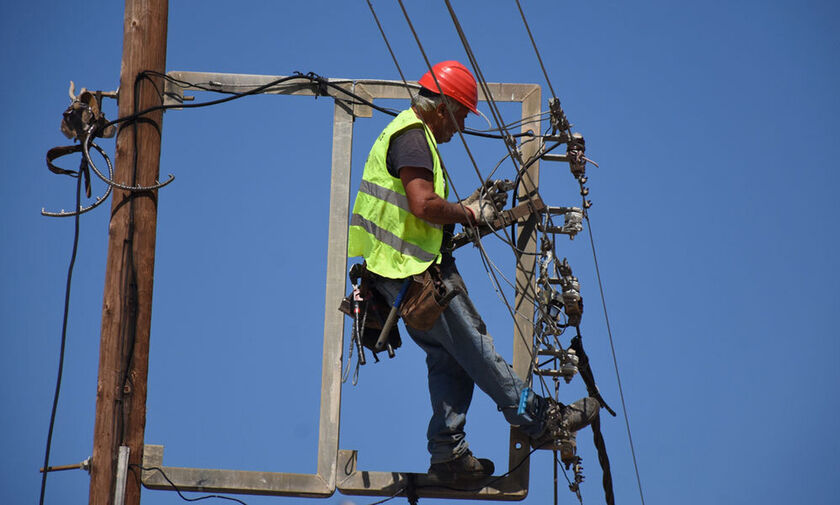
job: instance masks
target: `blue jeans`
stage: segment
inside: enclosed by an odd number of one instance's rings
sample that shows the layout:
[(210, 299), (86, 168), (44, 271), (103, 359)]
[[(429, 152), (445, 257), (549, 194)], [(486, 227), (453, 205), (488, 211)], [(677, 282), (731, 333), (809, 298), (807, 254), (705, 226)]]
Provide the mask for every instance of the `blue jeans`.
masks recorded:
[[(454, 298), (430, 331), (422, 331), (406, 327), (410, 337), (427, 353), (428, 384), (433, 412), (427, 431), (428, 447), (433, 464), (452, 460), (464, 454), (468, 448), (463, 431), (475, 384), (494, 401), (510, 424), (518, 426), (528, 435), (537, 436), (543, 431), (542, 413), (544, 401), (531, 391), (524, 413), (520, 416), (517, 412), (521, 392), (525, 385), (523, 381), (495, 350), (492, 337), (487, 333), (485, 325), (469, 297), (462, 279), (452, 261), (445, 261), (441, 268), (442, 279), (449, 289), (457, 289), (462, 292)], [(404, 281), (375, 276), (377, 290), (392, 304)]]

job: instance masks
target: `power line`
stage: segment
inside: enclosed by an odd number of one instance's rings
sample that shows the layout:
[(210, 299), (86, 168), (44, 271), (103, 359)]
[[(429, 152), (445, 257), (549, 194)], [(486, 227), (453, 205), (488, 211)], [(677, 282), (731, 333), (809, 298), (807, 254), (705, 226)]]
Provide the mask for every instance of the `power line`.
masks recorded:
[[(595, 253), (594, 240), (592, 236), (591, 223), (587, 214), (587, 221), (599, 285), (613, 357), (625, 419), (634, 465), (642, 503), (644, 505), (644, 498), (629, 422), (628, 416), (619, 374), (612, 335), (610, 329), (602, 283)], [(502, 123), (496, 115), (497, 110), (495, 102), (486, 87), (485, 80), (480, 69), (449, 0), (444, 0), (472, 65), (491, 106), (491, 112), (498, 123)], [(552, 94), (552, 98), (556, 98), (554, 91), (526, 18), (521, 8), (520, 1), (516, 0), (519, 10), (543, 72)], [(527, 173), (527, 164), (517, 171), (519, 179), (522, 175), (528, 177), (530, 184), (534, 186)], [(512, 160), (516, 165), (516, 161), (511, 153)], [(528, 165), (539, 158), (535, 157)]]
[(404, 75), (393, 50), (384, 31), (372, 4), (371, 0), (367, 0), (367, 3), (385, 43), (400, 76), (407, 89), (412, 100), (414, 97), (412, 89), (409, 85)]
[(519, 0), (515, 0), (527, 32), (535, 52), (541, 68), (552, 95), (552, 98), (557, 98), (553, 88), (544, 65), (537, 46), (534, 39)]
[(72, 280), (72, 276), (78, 248), (80, 224), (81, 194), (81, 183), (86, 164), (85, 158), (83, 157), (78, 171), (75, 176), (77, 180), (76, 191), (76, 212), (74, 220), (74, 234), (72, 252), (67, 274), (62, 328), (58, 370), (53, 403), (51, 411), (44, 461), (44, 469), (41, 481), (39, 504), (44, 505), (47, 476), (49, 472), (49, 459), (51, 448), (51, 444), (56, 416), (61, 384), (66, 344), (67, 328)]
[[(538, 188), (536, 183), (532, 179), (526, 168), (540, 158), (537, 154), (527, 165), (520, 167), (519, 165), (522, 161), (513, 143), (513, 137), (506, 129), (501, 118), (501, 114), (490, 90), (476, 58), (473, 52), (456, 14), (449, 0), (445, 0), (451, 18), (478, 80), (486, 97), (496, 124), (503, 133), (502, 137), (505, 141), (505, 145), (509, 153), (517, 175), (517, 181), (525, 177), (530, 187), (525, 188), (529, 200), (538, 194)], [(551, 220), (550, 214), (548, 219)]]
[(620, 397), (633, 462), (642, 505), (645, 503), (640, 475), (631, 432), (628, 413), (626, 405), (617, 360), (613, 338), (609, 321), (603, 286), (600, 273), (591, 226), (591, 221), (586, 213), (587, 227), (593, 254), (593, 258), (597, 277), (606, 324), (614, 365)]

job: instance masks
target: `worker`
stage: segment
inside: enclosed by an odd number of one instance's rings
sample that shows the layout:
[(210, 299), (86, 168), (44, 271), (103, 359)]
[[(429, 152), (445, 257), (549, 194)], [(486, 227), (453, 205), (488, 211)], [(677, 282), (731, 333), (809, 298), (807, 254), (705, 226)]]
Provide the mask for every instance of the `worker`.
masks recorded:
[(479, 479), (492, 475), (495, 469), (492, 461), (474, 457), (465, 438), (466, 416), (476, 384), (495, 402), (507, 420), (530, 436), (532, 447), (555, 447), (557, 434), (566, 433), (564, 443), (573, 443), (574, 432), (588, 425), (598, 413), (600, 406), (595, 399), (586, 397), (568, 406), (526, 391), (524, 413), (518, 409), (525, 383), (496, 351), (492, 339), (471, 300), (451, 253), (440, 252), (445, 234), (451, 234), (456, 223), (469, 226), (492, 221), (504, 204), (507, 194), (482, 187), (460, 203), (446, 200), (450, 191), (436, 144), (448, 142), (455, 133), (464, 130), (464, 120), (469, 112), (477, 113), (477, 86), (471, 71), (457, 61), (445, 61), (437, 64), (419, 80), (421, 88), (413, 97), (410, 108), (400, 113), (382, 132), (374, 143), (368, 157), (350, 221), (348, 256), (363, 256), (374, 287), (392, 304), (409, 278), (431, 277), (434, 288), (455, 293), (454, 297), (434, 320), (414, 323), (406, 313), (402, 314), (409, 335), (426, 353), (429, 391), (433, 413), (427, 430), (428, 448), (431, 455), (429, 474), (442, 479)]

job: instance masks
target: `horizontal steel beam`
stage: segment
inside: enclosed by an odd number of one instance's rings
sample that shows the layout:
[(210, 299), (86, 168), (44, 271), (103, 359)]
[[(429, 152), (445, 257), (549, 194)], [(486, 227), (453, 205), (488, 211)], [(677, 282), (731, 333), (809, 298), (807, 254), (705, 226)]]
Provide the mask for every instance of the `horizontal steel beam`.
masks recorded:
[[(163, 466), (164, 445), (145, 445), (141, 481), (146, 488), (160, 490), (173, 490), (172, 483), (181, 491), (287, 496), (328, 497), (335, 492), (324, 479), (314, 474), (304, 474), (193, 468)], [(172, 485), (165, 479), (171, 480)]]
[[(177, 104), (183, 102), (183, 91), (216, 91), (226, 93), (240, 93), (288, 77), (279, 75), (275, 76), (182, 71), (171, 71), (166, 74), (176, 80), (183, 82), (183, 85), (166, 80), (166, 104)], [(324, 78), (328, 82), (334, 84), (350, 84), (361, 85), (364, 94), (374, 99), (410, 99), (410, 94), (403, 81), (364, 79)], [(348, 95), (334, 89), (318, 90), (317, 84), (307, 78), (295, 78), (267, 89), (261, 94), (278, 94), (311, 96), (320, 95), (323, 90), (330, 96), (342, 99), (349, 99)], [(522, 102), (540, 88), (538, 84), (488, 83), (488, 88), (494, 100), (500, 102)], [(477, 97), (482, 101), (488, 101), (483, 89), (479, 88)], [(416, 81), (408, 81), (409, 88), (420, 89)], [(361, 117), (369, 117), (362, 114)]]

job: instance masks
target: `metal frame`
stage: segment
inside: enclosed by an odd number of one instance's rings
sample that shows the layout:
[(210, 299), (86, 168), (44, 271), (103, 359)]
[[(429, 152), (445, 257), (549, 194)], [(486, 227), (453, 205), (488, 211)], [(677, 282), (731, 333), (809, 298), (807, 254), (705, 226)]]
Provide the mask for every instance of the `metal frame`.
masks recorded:
[[(509, 467), (516, 470), (477, 491), (460, 491), (436, 486), (439, 482), (425, 474), (365, 471), (357, 469), (358, 453), (354, 450), (339, 450), (341, 386), (341, 363), (344, 333), (344, 315), (335, 309), (346, 290), (347, 245), (354, 117), (372, 117), (370, 106), (345, 102), (348, 97), (328, 87), (328, 94), (335, 99), (326, 286), (325, 292), (324, 337), (317, 474), (305, 474), (173, 467), (163, 467), (163, 445), (145, 445), (143, 466), (160, 468), (180, 490), (191, 491), (313, 497), (329, 497), (337, 490), (348, 495), (391, 496), (410, 484), (416, 486), (417, 496), (495, 500), (522, 500), (528, 495), (529, 462), (524, 460), (530, 452), (528, 436), (511, 427), (510, 438)], [(533, 328), (532, 320), (520, 314), (533, 314), (533, 304), (523, 295), (528, 292), (533, 300), (535, 255), (523, 254), (517, 261), (515, 306), (518, 320), (514, 335), (513, 368), (521, 377), (527, 373), (530, 354), (529, 344)], [(202, 83), (220, 91), (235, 92), (269, 83), (283, 76), (272, 76), (172, 71), (168, 75), (183, 82)], [(541, 87), (535, 84), (489, 83), (489, 90), (496, 102), (522, 102), (522, 119), (534, 115), (540, 111)], [(369, 99), (407, 99), (411, 96), (402, 81), (328, 79), (332, 83)], [(291, 80), (266, 90), (266, 94), (316, 95), (320, 92), (310, 79)], [(518, 227), (517, 241), (522, 250), (536, 252), (536, 239), (533, 232), (536, 219)], [(143, 470), (141, 481), (149, 489), (171, 490), (172, 486), (155, 470)], [(181, 103), (185, 90), (200, 90), (193, 87), (181, 87), (167, 81), (166, 94), (168, 104)], [(537, 152), (537, 142), (523, 145), (523, 156), (528, 158)], [(528, 170), (535, 185), (540, 174), (537, 161)], [(536, 127), (523, 125), (522, 129), (540, 131), (539, 122)], [(480, 89), (480, 100), (486, 100)]]

